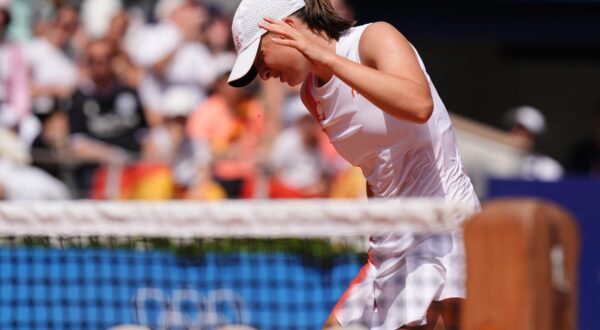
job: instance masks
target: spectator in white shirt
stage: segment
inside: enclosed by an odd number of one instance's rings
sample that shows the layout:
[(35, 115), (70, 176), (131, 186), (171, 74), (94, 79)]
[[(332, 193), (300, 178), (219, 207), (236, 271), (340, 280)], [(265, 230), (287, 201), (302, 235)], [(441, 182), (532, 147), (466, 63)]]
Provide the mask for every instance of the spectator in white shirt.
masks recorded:
[(73, 36), (79, 25), (78, 12), (76, 8), (68, 5), (62, 5), (56, 9), (55, 15), (51, 21), (41, 29), (42, 34), (24, 46), (24, 50), (29, 68), (32, 109), (32, 114), (22, 119), (19, 124), (18, 133), (22, 141), (30, 148), (35, 138), (41, 133), (42, 125), (34, 115), (48, 115), (51, 111), (54, 100), (65, 100), (72, 94), (79, 79), (79, 70), (73, 55), (69, 53), (69, 46)]
[(283, 131), (276, 139), (272, 147), (270, 157), (270, 168), (274, 174), (271, 184), (270, 197), (275, 198), (295, 198), (324, 197), (327, 193), (327, 180), (329, 176), (327, 163), (321, 149), (321, 144), (322, 133), (319, 126), (313, 117), (307, 113), (297, 118), (295, 125)]
[(156, 9), (156, 15), (159, 20), (159, 24), (142, 30), (133, 39), (128, 48), (130, 55), (135, 63), (146, 69), (146, 75), (140, 85), (140, 95), (144, 104), (147, 109), (155, 112), (157, 119), (151, 119), (152, 122), (161, 122), (160, 110), (164, 93), (171, 87), (176, 85), (193, 87), (196, 91), (199, 99), (205, 98), (207, 89), (215, 78), (215, 69), (212, 63), (212, 56), (206, 46), (200, 41), (202, 28), (207, 20), (207, 13), (206, 9), (193, 0), (159, 0)]
[(12, 131), (0, 127), (0, 200), (58, 200), (69, 199), (70, 195), (69, 191), (65, 184), (51, 176), (44, 171), (30, 165), (31, 159), (25, 146)]
[(67, 51), (67, 46), (73, 35), (78, 27), (78, 12), (74, 7), (68, 6), (62, 6), (57, 11), (56, 16), (49, 27), (43, 35), (31, 41), (27, 46), (27, 56), (31, 72), (32, 93), (34, 97), (53, 97), (61, 99), (65, 98), (71, 95), (75, 88), (79, 77), (78, 68), (73, 57)]

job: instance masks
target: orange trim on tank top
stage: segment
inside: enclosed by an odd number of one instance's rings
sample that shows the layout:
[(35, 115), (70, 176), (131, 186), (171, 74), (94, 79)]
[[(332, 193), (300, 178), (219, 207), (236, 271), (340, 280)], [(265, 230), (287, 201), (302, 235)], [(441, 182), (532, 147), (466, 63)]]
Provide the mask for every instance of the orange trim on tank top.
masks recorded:
[(314, 78), (311, 74), (308, 78), (304, 87), (304, 91), (306, 99), (308, 102), (308, 109), (312, 116), (320, 122), (321, 121), (325, 119), (325, 115), (323, 113), (319, 113), (318, 108), (320, 105), (320, 101), (315, 100), (315, 99), (311, 92), (310, 92), (312, 88), (314, 83), (313, 80)]

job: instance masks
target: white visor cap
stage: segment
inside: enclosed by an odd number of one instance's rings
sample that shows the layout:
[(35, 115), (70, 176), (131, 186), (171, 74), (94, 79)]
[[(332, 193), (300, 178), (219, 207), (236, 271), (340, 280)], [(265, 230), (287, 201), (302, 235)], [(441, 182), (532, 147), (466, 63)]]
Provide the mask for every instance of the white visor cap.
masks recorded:
[(277, 19), (282, 19), (305, 7), (305, 0), (242, 0), (235, 13), (232, 25), (232, 33), (235, 47), (238, 55), (228, 80), (229, 84), (234, 87), (242, 87), (247, 85), (254, 80), (257, 74), (257, 70), (254, 66), (254, 62), (260, 45), (261, 36), (268, 32), (257, 25), (263, 23), (265, 17), (271, 17)]
[(534, 107), (525, 105), (526, 106), (520, 106), (511, 110), (508, 114), (508, 123), (510, 127), (516, 124), (520, 125), (530, 132), (535, 135), (539, 135), (545, 132), (546, 126), (546, 121), (544, 116), (540, 110)]

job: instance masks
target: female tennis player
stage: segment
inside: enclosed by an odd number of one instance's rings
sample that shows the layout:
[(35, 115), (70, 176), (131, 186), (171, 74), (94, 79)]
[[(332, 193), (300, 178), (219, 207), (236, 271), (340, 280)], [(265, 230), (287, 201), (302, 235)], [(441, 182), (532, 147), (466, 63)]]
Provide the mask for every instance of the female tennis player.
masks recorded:
[[(361, 168), (367, 180), (370, 196), (391, 199), (395, 197), (436, 197), (467, 203), (478, 210), (479, 204), (470, 181), (463, 170), (448, 114), (429, 77), (415, 49), (392, 25), (380, 22), (354, 27), (352, 22), (338, 17), (328, 0), (242, 0), (233, 19), (233, 34), (238, 56), (229, 79), (230, 84), (237, 87), (246, 85), (258, 75), (263, 79), (275, 78), (292, 86), (302, 84), (302, 98), (309, 111), (318, 121), (340, 154), (353, 164)], [(464, 256), (461, 232), (457, 231), (423, 235), (380, 234), (370, 237), (369, 260), (335, 307), (325, 326), (363, 325), (371, 329), (432, 329), (440, 314), (447, 329), (458, 329), (460, 301), (464, 296)]]

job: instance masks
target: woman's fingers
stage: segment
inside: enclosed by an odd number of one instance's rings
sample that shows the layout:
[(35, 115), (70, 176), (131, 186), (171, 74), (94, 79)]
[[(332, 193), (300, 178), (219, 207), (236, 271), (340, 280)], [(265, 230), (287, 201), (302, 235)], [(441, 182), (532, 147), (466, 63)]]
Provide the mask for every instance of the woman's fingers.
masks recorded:
[(304, 53), (305, 44), (303, 36), (297, 31), (284, 22), (280, 20), (275, 19), (268, 17), (264, 17), (265, 23), (261, 23), (258, 25), (268, 31), (272, 32), (280, 36), (272, 38), (273, 42), (278, 44), (295, 48)]
[(272, 24), (284, 24), (284, 22), (280, 20), (275, 19), (271, 17), (263, 17), (264, 20)]
[(280, 27), (275, 25), (261, 23), (259, 26), (260, 27), (270, 32), (283, 36), (287, 38), (290, 38), (289, 34), (284, 30)]
[(272, 41), (277, 44), (281, 45), (288, 46), (296, 48), (297, 44), (294, 40), (277, 38), (272, 38)]
[(297, 34), (297, 31), (296, 31), (285, 23), (285, 22), (268, 17), (263, 17), (267, 24), (263, 23), (259, 24), (259, 26), (269, 31), (283, 35), (289, 38), (292, 38), (294, 34)]
[(281, 37), (274, 37), (273, 36), (272, 41), (278, 44), (290, 46), (292, 46), (292, 41), (294, 41), (294, 38), (286, 31), (279, 26), (274, 25), (264, 24), (260, 23), (259, 26), (264, 29), (273, 33), (280, 36)]

